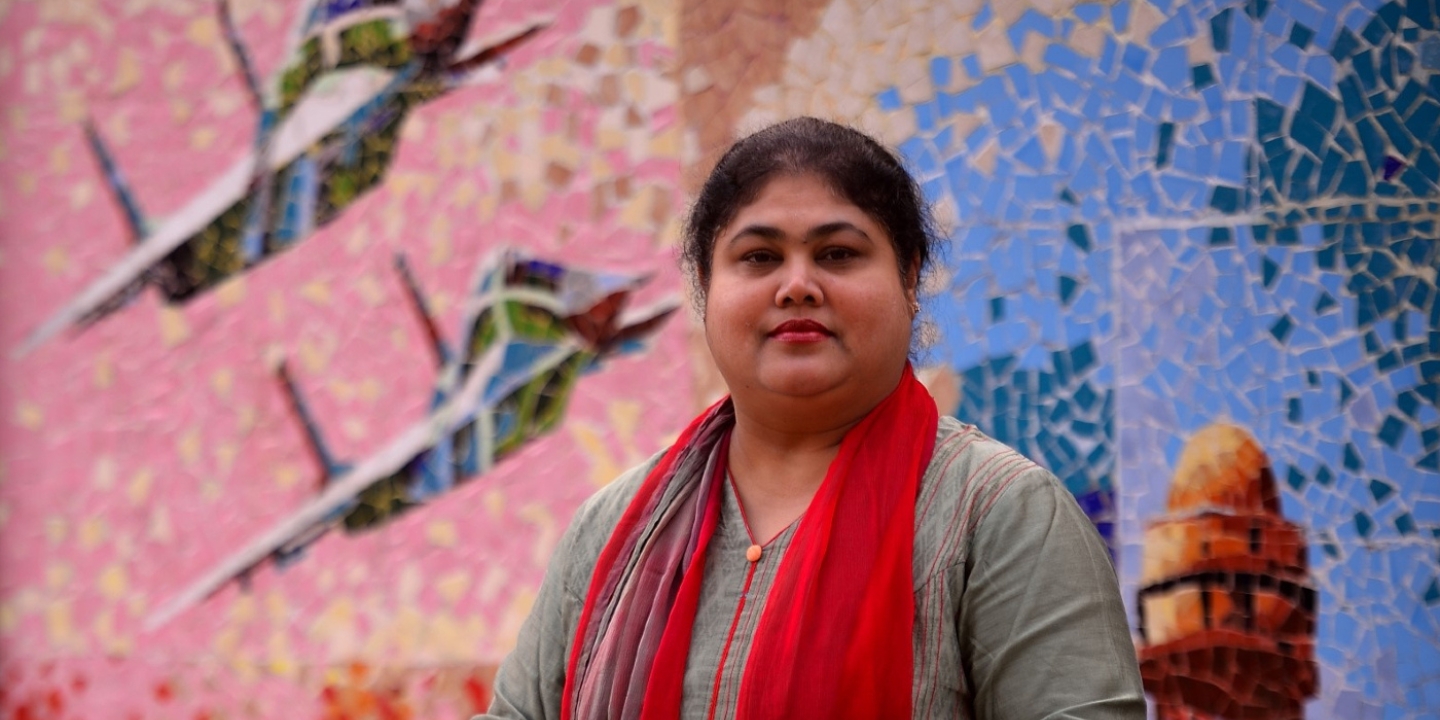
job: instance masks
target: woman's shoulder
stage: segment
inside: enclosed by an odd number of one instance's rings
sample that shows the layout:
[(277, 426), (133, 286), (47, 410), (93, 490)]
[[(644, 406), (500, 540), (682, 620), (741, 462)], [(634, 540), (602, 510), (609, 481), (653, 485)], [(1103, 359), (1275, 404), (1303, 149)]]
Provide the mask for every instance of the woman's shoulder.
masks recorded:
[(926, 566), (941, 567), (963, 560), (967, 545), (966, 541), (993, 507), (1019, 485), (1055, 483), (1050, 473), (1008, 446), (988, 436), (976, 427), (943, 415), (939, 422), (934, 452), (920, 485), (916, 511), (916, 557), (927, 556)]
[(585, 530), (592, 530), (604, 525), (603, 533), (607, 538), (650, 472), (664, 455), (664, 449), (623, 472), (583, 502), (574, 515), (571, 527), (578, 526)]
[(615, 527), (648, 475), (663, 455), (663, 450), (622, 473), (583, 502), (575, 512), (557, 551), (556, 559), (565, 562), (565, 586), (573, 591), (578, 587), (581, 591), (588, 586), (592, 569)]
[(928, 487), (932, 491), (947, 485), (958, 485), (974, 489), (1007, 484), (1016, 476), (1032, 470), (1043, 470), (1033, 462), (1010, 447), (990, 437), (976, 427), (949, 416), (942, 416), (939, 421), (933, 455), (922, 482), (921, 493), (923, 497)]

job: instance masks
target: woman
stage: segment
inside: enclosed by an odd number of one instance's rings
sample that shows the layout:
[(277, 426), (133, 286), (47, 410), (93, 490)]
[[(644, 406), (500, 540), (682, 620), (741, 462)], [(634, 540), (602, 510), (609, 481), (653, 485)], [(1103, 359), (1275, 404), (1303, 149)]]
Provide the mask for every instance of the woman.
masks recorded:
[(800, 117), (742, 139), (723, 156), (699, 194), (688, 223), (684, 251), (712, 355), (732, 394), (694, 420), (670, 449), (624, 475), (581, 507), (560, 545), (514, 651), (498, 672), (490, 718), (1041, 718), (1143, 718), (1145, 713), (1135, 656), (1108, 553), (1084, 514), (1053, 476), (969, 426), (943, 418), (908, 366), (920, 280), (934, 239), (918, 188), (894, 156), (862, 133), (816, 119)]

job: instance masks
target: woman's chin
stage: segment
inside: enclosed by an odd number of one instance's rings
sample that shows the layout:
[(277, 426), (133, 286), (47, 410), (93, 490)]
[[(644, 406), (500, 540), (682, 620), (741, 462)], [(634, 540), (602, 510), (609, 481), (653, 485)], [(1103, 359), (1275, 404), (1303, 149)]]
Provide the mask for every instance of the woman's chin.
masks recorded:
[(814, 397), (832, 391), (845, 383), (846, 375), (837, 368), (831, 367), (824, 363), (790, 362), (781, 367), (767, 369), (760, 374), (760, 386), (775, 394), (790, 397)]

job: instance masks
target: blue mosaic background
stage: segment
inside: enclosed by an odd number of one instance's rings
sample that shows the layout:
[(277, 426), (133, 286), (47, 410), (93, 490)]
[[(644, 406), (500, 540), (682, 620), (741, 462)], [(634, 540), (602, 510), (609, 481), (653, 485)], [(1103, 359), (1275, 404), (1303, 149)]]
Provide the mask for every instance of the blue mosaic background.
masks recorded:
[[(918, 133), (900, 146), (934, 203), (953, 203), (959, 217), (948, 259), (950, 282), (927, 306), (943, 337), (933, 356), (958, 371), (964, 388), (956, 414), (1049, 466), (1078, 497), (1113, 545), (1128, 603), (1134, 603), (1144, 523), (1163, 515), (1171, 476), (1186, 439), (1208, 424), (1227, 421), (1248, 429), (1266, 450), (1280, 486), (1285, 517), (1305, 528), (1319, 600), (1316, 647), (1322, 687), (1307, 709), (1311, 718), (1431, 718), (1440, 706), (1440, 305), (1436, 297), (1440, 254), (1440, 10), (1432, 0), (1309, 3), (1299, 0), (1231, 2), (1151, 2), (1166, 17), (1143, 42), (1130, 42), (1131, 3), (1083, 4), (1054, 17), (1030, 9), (1005, 29), (1017, 50), (1032, 33), (1047, 38), (1043, 70), (1016, 63), (986, 75), (975, 55), (931, 59), (934, 87), (950, 87), (951, 73), (968, 73), (974, 85), (906, 106), (893, 88), (875, 99), (889, 113), (912, 113)], [(1108, 23), (1112, 29), (1097, 59), (1075, 50), (1070, 33), (1080, 24)], [(1038, 129), (1049, 122), (1064, 128), (1050, 153)], [(979, 116), (981, 126), (958, 141), (956, 119)], [(973, 20), (977, 29), (997, 20), (988, 4)], [(975, 160), (993, 142), (993, 169)]]

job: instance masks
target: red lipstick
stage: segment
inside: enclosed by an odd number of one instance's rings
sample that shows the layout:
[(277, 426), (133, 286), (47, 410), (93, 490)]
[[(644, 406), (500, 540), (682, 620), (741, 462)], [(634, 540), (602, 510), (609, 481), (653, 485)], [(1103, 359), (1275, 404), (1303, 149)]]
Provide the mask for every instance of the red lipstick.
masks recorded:
[(816, 321), (807, 319), (796, 319), (784, 322), (771, 331), (768, 336), (784, 342), (801, 343), (811, 343), (818, 342), (834, 335), (826, 326)]

